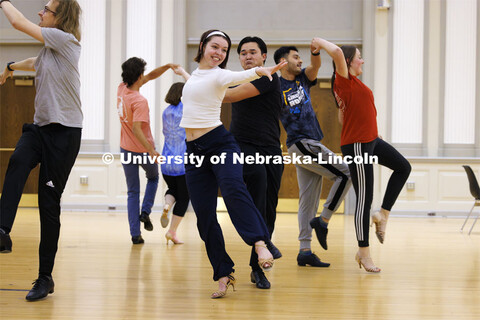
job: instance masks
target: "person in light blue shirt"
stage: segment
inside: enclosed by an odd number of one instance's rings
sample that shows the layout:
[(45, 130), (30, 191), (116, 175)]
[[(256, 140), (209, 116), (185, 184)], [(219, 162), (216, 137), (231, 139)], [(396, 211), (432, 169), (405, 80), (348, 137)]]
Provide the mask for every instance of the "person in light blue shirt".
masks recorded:
[[(179, 126), (183, 113), (183, 105), (181, 101), (181, 97), (184, 83), (178, 82), (172, 85), (166, 96), (165, 101), (170, 104), (164, 111), (162, 117), (163, 129), (163, 133), (165, 137), (164, 146), (162, 151), (162, 155), (171, 159), (161, 164), (161, 169), (162, 175), (169, 189), (165, 192), (165, 203), (163, 212), (161, 218), (161, 224), (164, 228), (168, 226), (169, 221), (168, 214), (170, 209), (175, 204), (172, 213), (172, 217), (169, 229), (165, 235), (168, 244), (169, 240), (176, 244), (184, 243), (178, 239), (176, 235), (176, 231), (181, 221), (185, 214), (190, 200), (185, 178), (185, 169), (183, 160), (186, 150), (186, 138), (185, 129)], [(181, 156), (182, 162), (173, 159), (180, 159)]]

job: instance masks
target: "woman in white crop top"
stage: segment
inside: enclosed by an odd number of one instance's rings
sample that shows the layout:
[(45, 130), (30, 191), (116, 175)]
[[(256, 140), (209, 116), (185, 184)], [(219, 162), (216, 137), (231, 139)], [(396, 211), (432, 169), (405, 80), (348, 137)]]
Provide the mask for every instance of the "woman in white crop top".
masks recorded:
[(209, 30), (202, 34), (195, 60), (199, 65), (184, 86), (182, 97), (183, 106), (183, 115), (180, 126), (185, 128), (187, 144), (188, 161), (185, 165), (187, 185), (191, 198), (192, 205), (197, 216), (197, 226), (201, 237), (204, 241), (209, 259), (214, 270), (213, 279), (218, 282), (219, 289), (210, 298), (219, 298), (225, 295), (229, 286), (235, 284), (233, 263), (226, 251), (222, 231), (216, 217), (216, 210), (218, 187), (220, 189), (232, 222), (242, 239), (249, 245), (254, 245), (259, 258), (259, 265), (266, 271), (271, 269), (274, 261), (264, 242), (269, 239), (269, 233), (261, 215), (254, 204), (244, 184), (241, 164), (233, 162), (233, 154), (241, 152), (232, 134), (225, 129), (220, 120), (221, 103), (228, 87), (250, 81), (265, 75), (271, 79), (271, 75), (285, 65), (279, 64), (273, 67), (262, 67), (239, 72), (234, 72), (224, 69), (227, 63), (231, 42), (229, 36), (218, 30)]

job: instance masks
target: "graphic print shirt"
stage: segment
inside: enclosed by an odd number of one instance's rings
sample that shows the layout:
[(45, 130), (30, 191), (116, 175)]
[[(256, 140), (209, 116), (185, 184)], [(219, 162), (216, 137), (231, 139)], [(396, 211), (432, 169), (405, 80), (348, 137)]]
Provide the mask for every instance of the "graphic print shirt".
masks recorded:
[(313, 139), (319, 141), (323, 139), (323, 134), (317, 119), (311, 103), (310, 93), (310, 89), (318, 81), (310, 81), (305, 73), (305, 68), (293, 81), (289, 81), (280, 76), (282, 96), (282, 109), (280, 117), (282, 123), (287, 133), (287, 147), (291, 146), (302, 139)]

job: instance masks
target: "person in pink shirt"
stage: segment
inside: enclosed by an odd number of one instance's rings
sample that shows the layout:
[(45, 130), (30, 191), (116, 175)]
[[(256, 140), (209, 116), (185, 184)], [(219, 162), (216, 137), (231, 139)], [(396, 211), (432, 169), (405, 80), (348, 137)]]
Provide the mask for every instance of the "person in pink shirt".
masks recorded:
[[(149, 217), (153, 206), (159, 180), (158, 165), (155, 159), (160, 155), (155, 149), (155, 145), (150, 126), (149, 108), (147, 99), (140, 94), (139, 89), (149, 81), (160, 77), (167, 69), (179, 67), (174, 64), (167, 64), (157, 68), (146, 75), (144, 73), (146, 63), (142, 58), (133, 57), (122, 63), (122, 76), (123, 82), (118, 86), (117, 97), (117, 108), (121, 125), (121, 139), (120, 143), (123, 169), (125, 173), (128, 191), (127, 207), (131, 238), (133, 244), (144, 244), (140, 229), (140, 222), (144, 222), (144, 228), (149, 231), (153, 231), (153, 226)], [(139, 165), (146, 172), (147, 184), (141, 210), (140, 209), (140, 192)], [(149, 158), (144, 157), (148, 153)]]

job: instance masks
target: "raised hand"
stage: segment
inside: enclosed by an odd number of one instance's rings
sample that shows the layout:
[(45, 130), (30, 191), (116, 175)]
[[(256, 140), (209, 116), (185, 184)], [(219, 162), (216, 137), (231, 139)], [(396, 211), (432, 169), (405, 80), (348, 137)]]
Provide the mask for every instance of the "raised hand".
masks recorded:
[(278, 64), (274, 66), (268, 67), (261, 67), (256, 69), (256, 73), (261, 77), (262, 76), (267, 76), (271, 82), (272, 78), (272, 76), (271, 75), (287, 65), (287, 61), (283, 61)]
[(0, 85), (3, 85), (6, 81), (8, 77), (13, 77), (13, 71), (8, 70), (8, 68), (5, 68), (4, 72), (1, 74), (0, 75)]
[(311, 42), (311, 44), (310, 49), (311, 53), (315, 53), (319, 52), (322, 48), (322, 41), (324, 41), (323, 39), (319, 38), (313, 38)]
[(190, 74), (185, 71), (184, 68), (179, 65), (177, 65), (177, 67), (172, 69), (174, 72), (176, 74), (183, 77), (185, 80), (186, 82), (189, 79), (190, 75)]
[(182, 76), (185, 71), (183, 67), (179, 66), (178, 66), (174, 68), (173, 69), (174, 73), (178, 75)]
[(178, 64), (170, 63), (166, 65), (168, 67), (172, 69), (173, 70), (174, 70), (179, 67), (181, 66)]

